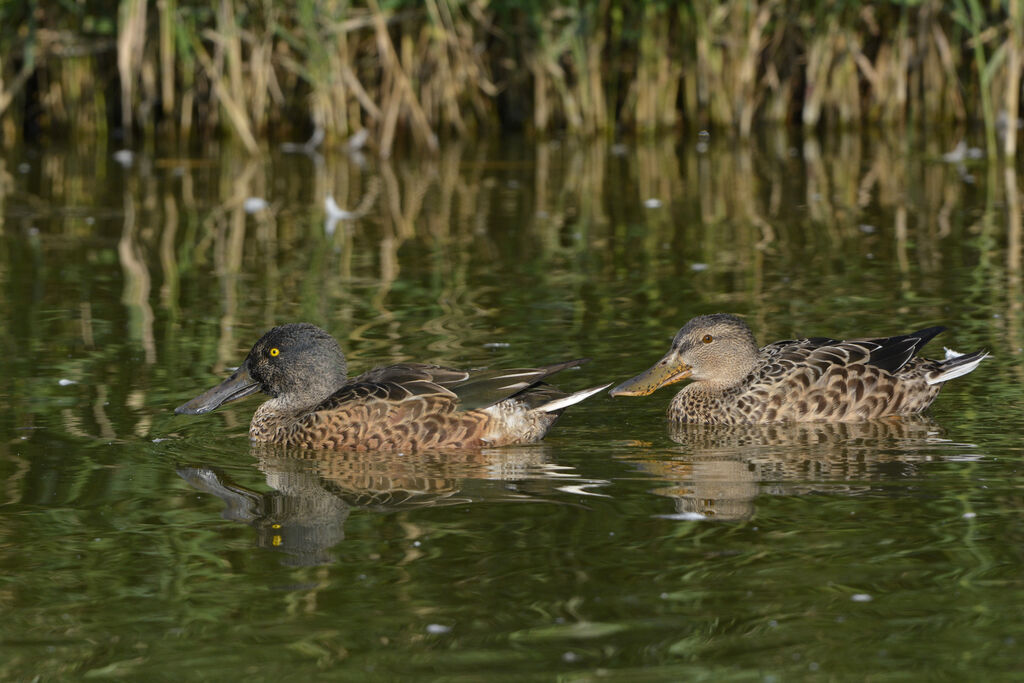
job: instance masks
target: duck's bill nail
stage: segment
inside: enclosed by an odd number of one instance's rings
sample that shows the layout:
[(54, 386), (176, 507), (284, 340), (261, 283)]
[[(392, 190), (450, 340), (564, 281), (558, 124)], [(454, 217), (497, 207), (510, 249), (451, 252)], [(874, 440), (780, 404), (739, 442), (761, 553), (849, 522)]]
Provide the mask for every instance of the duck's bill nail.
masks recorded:
[(693, 368), (684, 364), (668, 362), (667, 358), (663, 360), (648, 370), (618, 385), (609, 392), (611, 396), (645, 396), (664, 386), (678, 382), (691, 376)]
[(246, 397), (259, 391), (260, 387), (250, 376), (244, 365), (223, 382), (175, 409), (176, 414), (201, 414), (209, 412), (226, 403)]

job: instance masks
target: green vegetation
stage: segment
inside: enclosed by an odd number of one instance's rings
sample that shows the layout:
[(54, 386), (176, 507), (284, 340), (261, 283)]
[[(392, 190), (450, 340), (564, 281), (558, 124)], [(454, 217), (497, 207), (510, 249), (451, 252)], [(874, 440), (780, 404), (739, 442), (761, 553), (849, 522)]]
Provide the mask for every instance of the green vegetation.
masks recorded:
[(906, 0), (902, 2), (755, 0), (671, 2), (519, 0), (156, 0), (33, 0), (0, 4), (0, 129), (7, 144), (44, 134), (104, 135), (113, 128), (135, 136), (189, 139), (228, 130), (253, 152), (267, 135), (293, 138), (316, 125), (331, 144), (367, 128), (386, 157), (399, 139), (434, 150), (440, 136), (520, 126), (541, 135), (561, 129), (585, 135), (717, 127), (748, 135), (757, 123), (798, 123), (806, 127), (846, 127), (877, 123), (899, 126), (983, 121), (990, 154), (1001, 143), (1007, 155), (1015, 155), (1019, 101), (1024, 40), (1024, 0)]

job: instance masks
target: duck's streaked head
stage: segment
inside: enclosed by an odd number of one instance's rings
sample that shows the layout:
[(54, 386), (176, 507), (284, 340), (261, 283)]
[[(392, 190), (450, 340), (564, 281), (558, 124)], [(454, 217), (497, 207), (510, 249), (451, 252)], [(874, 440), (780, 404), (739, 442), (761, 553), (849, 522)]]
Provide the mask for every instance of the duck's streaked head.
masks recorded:
[(661, 360), (645, 372), (617, 386), (610, 392), (612, 396), (645, 396), (662, 387), (686, 379), (708, 382), (721, 386), (729, 386), (742, 380), (753, 368), (757, 361), (758, 347), (751, 331), (743, 320), (731, 314), (714, 314), (694, 317), (675, 335), (669, 350)]

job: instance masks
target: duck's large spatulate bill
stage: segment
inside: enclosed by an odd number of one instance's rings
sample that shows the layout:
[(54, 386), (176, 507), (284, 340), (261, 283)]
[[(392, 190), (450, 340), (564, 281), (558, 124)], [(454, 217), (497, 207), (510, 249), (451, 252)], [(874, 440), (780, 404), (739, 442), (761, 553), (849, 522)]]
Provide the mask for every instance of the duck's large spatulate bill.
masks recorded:
[(690, 377), (692, 373), (692, 368), (678, 360), (673, 352), (669, 352), (662, 360), (646, 371), (618, 385), (610, 391), (610, 396), (645, 396), (664, 386), (678, 382)]
[(260, 390), (260, 385), (251, 378), (247, 369), (243, 366), (237, 370), (227, 379), (220, 384), (214, 387), (175, 409), (176, 414), (201, 414), (209, 412), (226, 403), (252, 395)]

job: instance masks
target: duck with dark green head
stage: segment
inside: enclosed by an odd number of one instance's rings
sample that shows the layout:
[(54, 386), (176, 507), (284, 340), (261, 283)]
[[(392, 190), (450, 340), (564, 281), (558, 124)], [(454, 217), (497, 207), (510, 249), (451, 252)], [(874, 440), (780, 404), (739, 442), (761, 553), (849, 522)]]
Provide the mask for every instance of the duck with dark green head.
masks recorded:
[(178, 414), (201, 414), (261, 391), (271, 397), (257, 408), (250, 425), (249, 435), (252, 440), (300, 447), (363, 450), (411, 450), (423, 448), (475, 448), (530, 443), (541, 440), (564, 409), (606, 388), (608, 384), (568, 395), (543, 381), (557, 372), (583, 364), (588, 359), (578, 359), (541, 367), (500, 370), (457, 370), (428, 364), (408, 363), (376, 368), (351, 379), (347, 375), (347, 361), (337, 341), (325, 331), (309, 323), (293, 323), (272, 328), (252, 348), (240, 367), (225, 381), (175, 409)]

